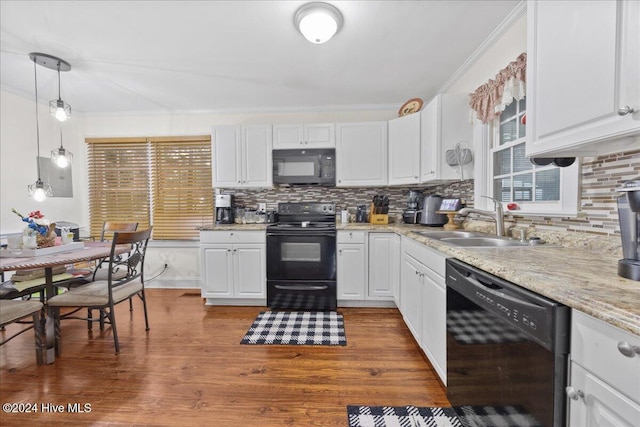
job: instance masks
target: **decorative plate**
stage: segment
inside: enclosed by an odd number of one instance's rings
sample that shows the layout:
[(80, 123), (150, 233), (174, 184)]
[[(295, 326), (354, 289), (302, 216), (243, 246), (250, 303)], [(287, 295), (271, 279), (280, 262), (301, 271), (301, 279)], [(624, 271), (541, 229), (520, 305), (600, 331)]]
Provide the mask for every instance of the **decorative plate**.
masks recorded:
[(419, 98), (413, 98), (404, 103), (400, 109), (398, 113), (400, 117), (410, 114), (412, 114), (420, 111), (423, 105), (423, 100)]

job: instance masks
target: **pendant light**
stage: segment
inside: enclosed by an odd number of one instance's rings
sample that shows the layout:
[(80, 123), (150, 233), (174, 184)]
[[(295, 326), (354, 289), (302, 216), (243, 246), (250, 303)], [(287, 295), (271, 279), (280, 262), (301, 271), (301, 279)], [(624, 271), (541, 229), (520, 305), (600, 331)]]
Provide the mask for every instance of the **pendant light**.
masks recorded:
[(69, 166), (72, 162), (73, 158), (73, 154), (67, 150), (63, 147), (62, 138), (62, 127), (60, 130), (60, 147), (51, 151), (51, 161), (57, 166), (61, 168), (65, 168)]
[(296, 12), (294, 19), (296, 27), (309, 42), (316, 44), (321, 44), (326, 42), (332, 38), (340, 29), (343, 22), (343, 18), (341, 13), (337, 8), (330, 4), (321, 2), (314, 2), (303, 5)]
[[(69, 71), (71, 68), (70, 64), (60, 58), (50, 57), (54, 62), (51, 63), (57, 68), (58, 80), (58, 99), (49, 102), (49, 110), (51, 115), (55, 117), (58, 121), (63, 122), (71, 117), (71, 106), (61, 99), (60, 90), (60, 71)], [(52, 67), (45, 64), (40, 64), (51, 68)]]
[(30, 53), (29, 56), (34, 63), (34, 75), (35, 97), (36, 119), (36, 129), (37, 151), (36, 164), (37, 162), (37, 179), (35, 183), (28, 186), (28, 195), (36, 201), (44, 201), (47, 196), (52, 196), (52, 190), (50, 185), (41, 180), (39, 159), (40, 155), (39, 132), (38, 100), (37, 71), (36, 64), (45, 59), (40, 53)]

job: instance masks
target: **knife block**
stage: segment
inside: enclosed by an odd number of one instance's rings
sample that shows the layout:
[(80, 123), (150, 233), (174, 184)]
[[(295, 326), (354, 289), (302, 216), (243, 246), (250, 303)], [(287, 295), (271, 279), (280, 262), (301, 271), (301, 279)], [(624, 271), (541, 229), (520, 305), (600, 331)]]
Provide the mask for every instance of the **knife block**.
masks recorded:
[(389, 219), (388, 214), (375, 214), (375, 207), (373, 203), (371, 203), (370, 208), (369, 223), (372, 224), (376, 224), (383, 225), (388, 224)]

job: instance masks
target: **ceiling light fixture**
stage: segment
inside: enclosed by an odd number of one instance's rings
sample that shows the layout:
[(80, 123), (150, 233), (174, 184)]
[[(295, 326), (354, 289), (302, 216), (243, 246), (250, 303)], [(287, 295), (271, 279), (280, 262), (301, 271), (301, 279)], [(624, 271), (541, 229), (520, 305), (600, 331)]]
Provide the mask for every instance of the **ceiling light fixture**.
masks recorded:
[(28, 186), (28, 195), (36, 201), (44, 201), (47, 196), (52, 196), (52, 190), (50, 185), (41, 180), (39, 159), (40, 155), (39, 132), (38, 100), (37, 69), (36, 64), (41, 64), (41, 62), (50, 56), (38, 53), (30, 53), (29, 56), (34, 63), (34, 75), (35, 97), (36, 119), (36, 129), (37, 151), (36, 164), (37, 162), (37, 179), (35, 183)]
[(51, 159), (54, 164), (61, 168), (65, 168), (69, 166), (72, 162), (73, 158), (73, 154), (67, 150), (63, 147), (62, 138), (62, 127), (60, 130), (60, 147), (51, 151)]
[(341, 13), (337, 8), (330, 4), (321, 2), (313, 2), (301, 6), (297, 11), (294, 18), (295, 25), (307, 40), (315, 44), (325, 43), (330, 39), (341, 29), (343, 22), (343, 18)]
[(51, 115), (55, 117), (58, 121), (63, 122), (71, 117), (71, 106), (61, 99), (60, 90), (60, 71), (65, 72), (71, 70), (71, 65), (67, 62), (57, 57), (42, 53), (31, 53), (30, 56), (34, 62), (47, 68), (58, 71), (58, 99), (49, 102), (49, 110)]

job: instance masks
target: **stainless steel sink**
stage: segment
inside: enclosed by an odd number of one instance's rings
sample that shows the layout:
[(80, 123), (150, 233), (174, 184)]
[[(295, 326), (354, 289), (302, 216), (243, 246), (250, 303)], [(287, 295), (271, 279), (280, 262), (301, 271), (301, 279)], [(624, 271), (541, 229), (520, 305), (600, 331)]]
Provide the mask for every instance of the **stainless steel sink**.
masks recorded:
[(491, 247), (534, 247), (527, 242), (521, 242), (516, 240), (512, 240), (506, 237), (493, 236), (485, 233), (456, 230), (454, 231), (416, 231), (415, 233), (428, 238), (437, 240), (445, 244), (458, 247), (476, 248)]
[(477, 232), (461, 231), (416, 231), (415, 233), (429, 238), (438, 240), (452, 238), (460, 238), (483, 237), (487, 237), (487, 235), (482, 233)]
[(467, 238), (446, 238), (440, 239), (441, 242), (455, 246), (462, 247), (531, 247), (528, 243), (497, 237), (469, 237)]

